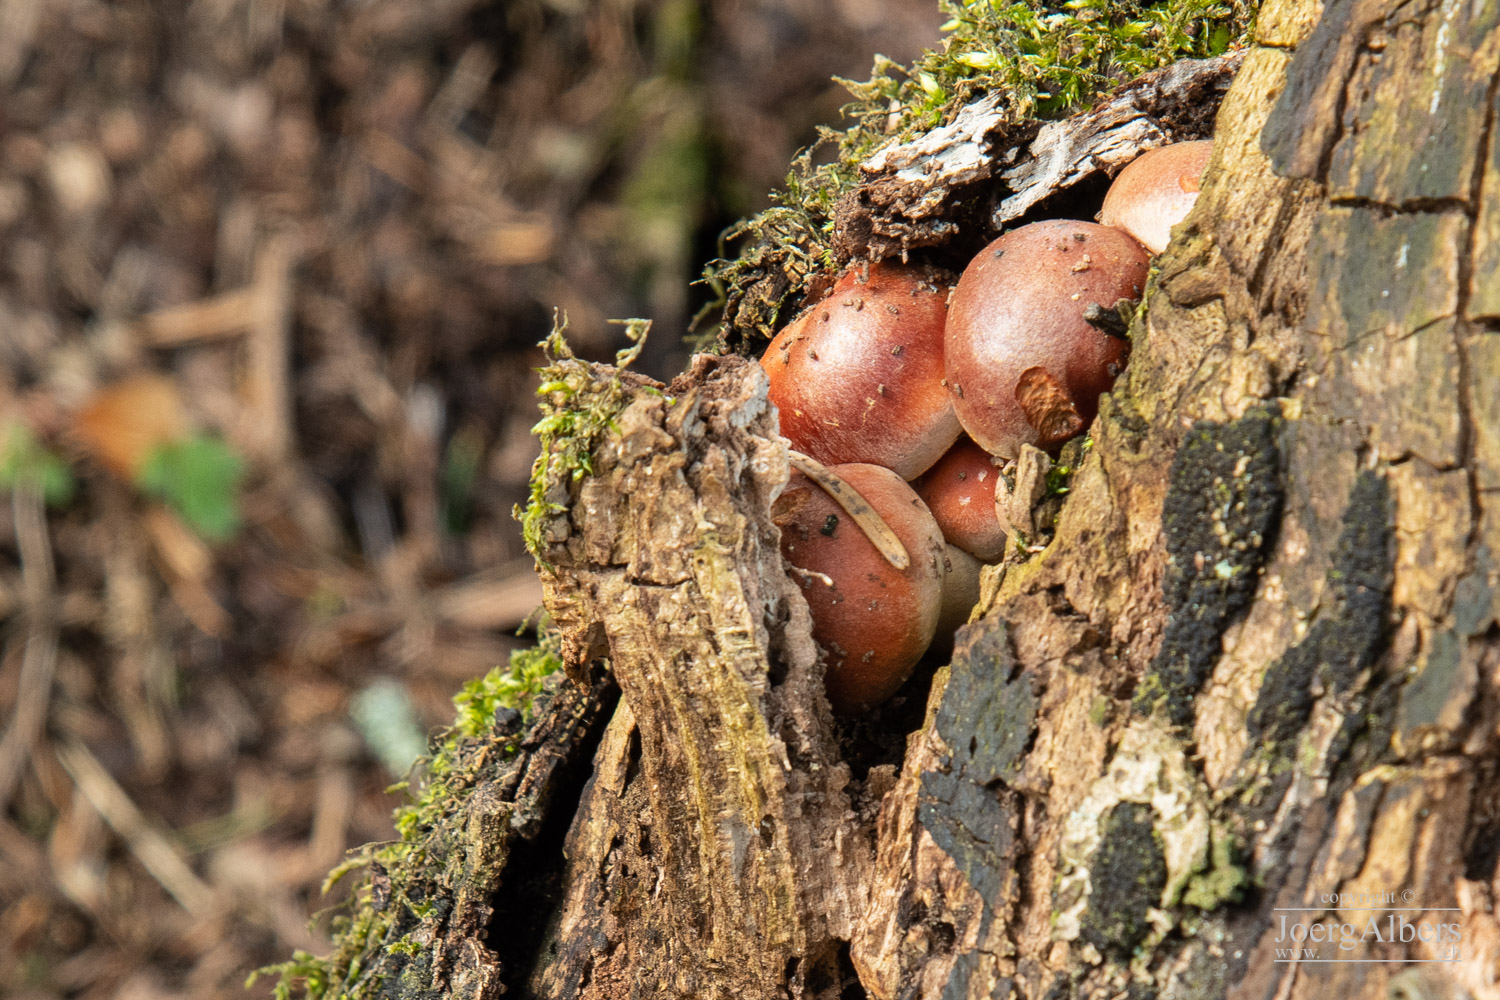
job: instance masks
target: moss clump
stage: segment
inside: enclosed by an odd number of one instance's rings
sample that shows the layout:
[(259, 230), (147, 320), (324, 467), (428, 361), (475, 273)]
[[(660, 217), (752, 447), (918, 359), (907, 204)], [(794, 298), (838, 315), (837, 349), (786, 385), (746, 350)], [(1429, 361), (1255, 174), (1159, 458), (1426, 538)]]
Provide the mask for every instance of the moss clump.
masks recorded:
[[(806, 288), (813, 276), (838, 266), (831, 244), (835, 203), (860, 182), (858, 165), (884, 145), (903, 143), (952, 120), (965, 105), (988, 93), (1002, 93), (1008, 123), (1055, 118), (1087, 106), (1122, 82), (1181, 59), (1219, 55), (1247, 37), (1256, 5), (1250, 0), (1081, 0), (1053, 3), (996, 0), (939, 0), (949, 18), (941, 45), (906, 68), (880, 56), (865, 82), (842, 81), (855, 100), (843, 110), (852, 123), (844, 132), (824, 128), (814, 146), (795, 159), (783, 190), (773, 195), (774, 206), (727, 232), (726, 241), (745, 240), (738, 258), (711, 261), (704, 277), (723, 297), (707, 311), (723, 310), (723, 325), (768, 337), (778, 325), (783, 305)], [(830, 144), (838, 151), (830, 162), (815, 164), (815, 152)]]
[(521, 522), (524, 541), (541, 568), (552, 570), (544, 554), (549, 543), (548, 531), (554, 517), (567, 509), (563, 502), (573, 483), (592, 472), (592, 454), (599, 440), (613, 425), (614, 418), (626, 402), (626, 390), (620, 374), (639, 356), (650, 328), (650, 321), (638, 319), (613, 321), (623, 325), (631, 346), (616, 353), (616, 372), (602, 377), (597, 369), (576, 358), (564, 339), (567, 319), (559, 315), (550, 334), (541, 344), (549, 362), (538, 370), (542, 380), (537, 392), (544, 417), (532, 428), (540, 443), (540, 453), (532, 468), (529, 501), (525, 508), (516, 507), (515, 516)]
[(541, 632), (536, 647), (511, 652), (507, 668), (493, 668), (485, 677), (468, 682), (453, 700), (458, 711), (452, 731), (466, 737), (478, 737), (490, 731), (497, 722), (497, 714), (507, 709), (520, 712), (523, 721), (529, 722), (551, 676), (562, 669), (560, 633), (548, 627)]
[(288, 961), (256, 971), (246, 987), (263, 975), (277, 977), (273, 995), (279, 1000), (299, 996), (314, 1000), (326, 997), (359, 998), (381, 995), (382, 983), (424, 954), (412, 935), (421, 923), (453, 904), (442, 882), (445, 860), (455, 853), (450, 838), (463, 832), (455, 819), (489, 765), (514, 757), (528, 724), (562, 677), (559, 635), (546, 629), (534, 648), (511, 653), (509, 664), (467, 684), (455, 698), (456, 722), (436, 738), (431, 756), (414, 767), (421, 775), (394, 787), (415, 790), (411, 801), (396, 811), (397, 841), (365, 847), (329, 874), (323, 886), (325, 893), (351, 872), (363, 871), (363, 882), (353, 893), (348, 912), (332, 918), (334, 950), (324, 958), (299, 951)]

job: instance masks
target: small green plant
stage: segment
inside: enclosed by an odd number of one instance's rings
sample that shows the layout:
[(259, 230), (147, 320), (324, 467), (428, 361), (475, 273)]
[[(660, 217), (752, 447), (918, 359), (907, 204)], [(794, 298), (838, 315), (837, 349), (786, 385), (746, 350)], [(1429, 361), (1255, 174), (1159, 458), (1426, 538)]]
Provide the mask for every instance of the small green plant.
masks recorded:
[(161, 500), (171, 508), (194, 530), (210, 542), (231, 540), (241, 527), (240, 488), (244, 473), (244, 461), (220, 439), (203, 434), (195, 434), (189, 437), (158, 446), (147, 456), (135, 483), (142, 493)]
[(507, 668), (494, 667), (485, 677), (468, 682), (454, 700), (459, 713), (453, 729), (465, 736), (476, 737), (493, 725), (496, 709), (511, 708), (521, 712), (525, 720), (530, 721), (538, 696), (543, 693), (545, 680), (562, 668), (560, 634), (555, 630), (543, 629), (534, 648), (512, 651)]
[(43, 446), (24, 423), (14, 422), (0, 429), (0, 490), (13, 491), (18, 488), (30, 488), (39, 492), (48, 506), (58, 508), (68, 505), (76, 492), (76, 481), (68, 464), (59, 456)]
[[(540, 344), (549, 362), (538, 370), (542, 382), (537, 391), (544, 418), (531, 429), (540, 442), (540, 453), (532, 468), (529, 502), (524, 509), (517, 507), (513, 514), (521, 522), (524, 542), (540, 566), (550, 571), (552, 567), (545, 557), (545, 530), (551, 518), (567, 509), (560, 501), (574, 482), (593, 472), (592, 453), (604, 434), (614, 427), (614, 419), (625, 402), (625, 390), (616, 373), (600, 372), (576, 358), (564, 339), (567, 317), (558, 312), (551, 334)], [(647, 319), (612, 320), (623, 326), (631, 346), (616, 352), (616, 369), (628, 369), (643, 349), (651, 324)]]

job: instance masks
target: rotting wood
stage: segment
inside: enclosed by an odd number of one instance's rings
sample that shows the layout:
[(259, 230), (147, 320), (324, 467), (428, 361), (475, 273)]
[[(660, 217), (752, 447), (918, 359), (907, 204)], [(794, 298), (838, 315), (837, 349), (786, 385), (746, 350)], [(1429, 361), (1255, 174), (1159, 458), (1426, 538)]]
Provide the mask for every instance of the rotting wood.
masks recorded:
[[(639, 394), (614, 420), (619, 432), (599, 450), (548, 556), (557, 574), (545, 579), (548, 608), (571, 649), (605, 649), (639, 740), (639, 763), (626, 788), (595, 784), (576, 819), (565, 891), (570, 900), (610, 900), (601, 912), (563, 913), (550, 951), (531, 982), (539, 996), (597, 996), (621, 981), (664, 995), (754, 998), (805, 990), (820, 975), (859, 917), (868, 851), (850, 802), (848, 768), (838, 758), (803, 599), (784, 571), (769, 504), (788, 480), (789, 462), (758, 365), (738, 358), (700, 357), (692, 370), (662, 394)], [(619, 776), (623, 721), (619, 720), (599, 762), (602, 774)], [(621, 798), (640, 807), (619, 815)]]
[(1088, 112), (1051, 124), (1018, 126), (1008, 119), (997, 96), (983, 98), (959, 113), (954, 122), (910, 143), (884, 148), (860, 165), (863, 183), (841, 199), (835, 214), (835, 247), (842, 259), (876, 259), (949, 243), (961, 234), (971, 235), (974, 195), (983, 196), (988, 229), (996, 233), (1045, 200), (1095, 178), (1111, 176), (1142, 151), (1168, 142), (1207, 137), (1212, 132), (1213, 114), (1243, 57), (1236, 53), (1208, 60), (1185, 60), (1140, 78)]
[[(1485, 286), (1500, 50), (1495, 5), (1272, 2), (1217, 116), (1216, 152), (1197, 208), (1157, 264), (1125, 377), (1103, 406), (1047, 548), (1011, 566), (933, 684), (925, 725), (912, 734), (899, 776), (877, 767), (857, 781), (837, 755), (801, 599), (782, 571), (768, 509), (787, 472), (757, 366), (738, 358), (706, 359), (666, 390), (631, 380), (624, 410), (550, 529), (548, 607), (565, 632), (575, 671), (606, 654), (623, 693), (568, 834), (563, 880), (542, 947), (528, 956), (526, 988), (536, 996), (840, 996), (853, 980), (874, 998), (1088, 997), (1271, 998), (1365, 997), (1420, 985), (1427, 994), (1495, 998), (1500, 653), (1500, 527), (1486, 502), (1500, 477), (1495, 407), (1484, 390), (1500, 373)], [(1276, 909), (1299, 908), (1312, 920), (1362, 921), (1353, 894), (1394, 894), (1434, 922), (1449, 907), (1475, 947), (1418, 975), (1392, 965), (1277, 962)], [(1455, 115), (1439, 146), (1462, 161), (1428, 166), (1432, 103), (1483, 93), (1490, 111)], [(1372, 945), (1370, 959), (1436, 959), (1436, 942)]]
[[(1008, 772), (984, 766), (968, 798), (938, 795), (935, 784), (975, 770), (974, 751), (941, 720), (978, 698), (968, 660), (956, 658), (933, 725), (884, 804), (870, 931), (855, 939), (853, 957), (872, 996), (1080, 995), (1139, 989), (1177, 997), (1385, 996), (1401, 965), (1278, 963), (1273, 907), (1308, 907), (1307, 920), (1366, 921), (1353, 905), (1319, 905), (1339, 893), (1393, 894), (1431, 922), (1445, 906), (1483, 933), (1495, 877), (1493, 799), (1477, 808), (1476, 793), (1495, 773), (1495, 530), (1480, 482), (1493, 473), (1471, 443), (1494, 434), (1473, 402), (1500, 371), (1483, 348), (1495, 334), (1468, 315), (1472, 214), (1487, 195), (1477, 181), (1494, 140), (1488, 116), (1469, 107), (1442, 119), (1444, 163), (1431, 159), (1431, 98), (1495, 99), (1495, 10), (1372, 4), (1330, 7), (1314, 29), (1316, 5), (1291, 0), (1262, 12), (1276, 44), (1252, 48), (1219, 116), (1215, 160), (1193, 217), (1161, 259), (1127, 374), (1093, 427), (1094, 449), (1075, 479), (1051, 548), (1023, 573), (1013, 568), (966, 649), (991, 632), (1005, 641), (990, 660), (1040, 703), (1030, 718), (1028, 750)], [(1425, 971), (1428, 995), (1495, 997), (1495, 954), (1483, 947)], [(1450, 958), (1437, 943), (1399, 943), (1360, 951), (1364, 958)], [(1023, 844), (976, 868), (970, 857), (1011, 841), (986, 832), (1019, 827)], [(975, 891), (990, 872), (1014, 871), (1020, 885), (996, 894)], [(1165, 850), (1164, 879), (1140, 881), (1149, 851)], [(1191, 499), (1205, 488), (1226, 498), (1222, 514)], [(1184, 464), (1190, 427), (1210, 445)], [(1233, 578), (1245, 572), (1250, 590), (1229, 604)], [(1167, 679), (1168, 655), (1194, 666)], [(1341, 48), (1318, 39), (1377, 39)], [(1290, 23), (1314, 33), (1305, 50)], [(1343, 105), (1354, 86), (1371, 99)]]
[(516, 909), (535, 879), (548, 876), (536, 859), (549, 858), (556, 847), (543, 842), (549, 811), (570, 812), (579, 778), (575, 774), (602, 730), (615, 696), (610, 680), (597, 675), (585, 683), (553, 683), (526, 732), (518, 734), (519, 714), (499, 720), (491, 733), (471, 741), (461, 763), (468, 773), (456, 801), (445, 803), (442, 825), (419, 831), (418, 863), (402, 875), (401, 893), (393, 892), (394, 876), (376, 864), (370, 875), (370, 904), (377, 919), (370, 924), (367, 956), (347, 969), (348, 978), (329, 985), (335, 996), (380, 989), (379, 995), (447, 996), (469, 1000), (494, 1000), (516, 983), (515, 955), (533, 946), (538, 913)]
[[(938, 842), (922, 834), (933, 871), (945, 849), (961, 851), (974, 817), (957, 815), (1024, 754), (1030, 722), (1018, 716), (996, 731), (1011, 756), (1003, 768), (979, 755), (970, 775), (914, 820), (897, 818), (900, 789), (885, 798), (879, 852), (872, 854), (874, 812), (855, 805), (879, 801), (883, 777), (854, 782), (839, 759), (802, 617), (806, 608), (782, 569), (766, 505), (786, 480), (785, 446), (775, 434), (758, 365), (732, 358), (704, 359), (663, 393), (636, 388), (610, 439), (549, 530), (547, 602), (576, 664), (606, 654), (622, 689), (622, 707), (596, 762), (597, 774), (574, 821), (564, 893), (529, 987), (536, 996), (608, 996), (620, 988), (677, 996), (837, 996), (855, 967), (868, 988), (877, 988), (885, 972), (859, 952), (885, 914), (884, 884), (869, 865), (895, 858), (921, 824), (957, 822)], [(1018, 891), (1014, 864), (1030, 847), (1019, 836), (1026, 796), (1013, 793), (992, 820), (1011, 834), (1010, 846), (982, 849), (983, 887), (960, 890), (966, 875), (949, 870), (944, 885), (965, 894), (977, 925), (933, 915), (934, 925), (963, 931), (943, 945), (951, 958), (967, 947), (990, 947), (1005, 928), (980, 903), (989, 893)], [(979, 627), (966, 699), (994, 681), (991, 660), (1006, 643)], [(952, 968), (940, 962), (929, 971), (894, 968), (896, 993), (925, 976), (939, 992)], [(1073, 648), (1108, 663), (1100, 630), (1079, 622)], [(933, 737), (917, 737), (907, 760), (952, 766), (926, 747)], [(1180, 883), (1188, 878), (1192, 850), (1173, 852), (1171, 874)], [(1037, 183), (1062, 184), (1087, 173), (1081, 166)], [(854, 967), (838, 957), (843, 942), (853, 939)], [(1038, 493), (1043, 475), (1028, 477), (1028, 496)], [(938, 955), (930, 940), (916, 953)], [(1034, 686), (1027, 676), (1010, 693)]]

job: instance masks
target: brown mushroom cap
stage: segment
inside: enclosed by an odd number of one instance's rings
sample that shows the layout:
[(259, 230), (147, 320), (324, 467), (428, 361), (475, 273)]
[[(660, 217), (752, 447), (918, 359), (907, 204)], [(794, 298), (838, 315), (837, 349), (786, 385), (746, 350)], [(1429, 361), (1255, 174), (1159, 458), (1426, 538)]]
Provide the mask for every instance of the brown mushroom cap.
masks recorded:
[(1000, 474), (993, 457), (968, 438), (961, 438), (938, 462), (913, 484), (918, 494), (928, 506), (948, 542), (982, 561), (994, 561), (1003, 554), (1007, 535), (995, 512), (995, 484)]
[(936, 642), (951, 641), (953, 633), (967, 622), (981, 595), (981, 562), (969, 554), (950, 543), (945, 546), (946, 565), (942, 595), (942, 608), (937, 629)]
[(958, 436), (958, 423), (943, 385), (943, 333), (949, 287), (941, 271), (883, 263), (849, 271), (840, 278), (829, 295), (803, 313), (775, 337), (760, 361), (771, 382), (770, 397), (780, 410), (781, 432), (800, 450), (825, 463), (874, 463), (894, 470), (904, 479), (912, 479), (934, 463)]
[(1122, 229), (1141, 242), (1154, 254), (1163, 251), (1170, 240), (1172, 228), (1183, 221), (1197, 200), (1201, 176), (1212, 153), (1212, 140), (1199, 140), (1172, 144), (1147, 151), (1127, 165), (1114, 180), (1105, 197), (1099, 219), (1103, 225)]
[(845, 464), (832, 468), (878, 512), (903, 543), (911, 559), (905, 571), (895, 569), (825, 491), (797, 471), (774, 506), (775, 521), (782, 529), (782, 552), (810, 607), (814, 638), (827, 653), (826, 688), (834, 710), (843, 713), (857, 712), (886, 700), (902, 685), (936, 634), (945, 566), (943, 539), (935, 521), (915, 492), (890, 469), (867, 464)]
[(1083, 318), (1090, 305), (1112, 306), (1117, 300), (1139, 298), (1146, 280), (1149, 256), (1144, 247), (1122, 231), (1082, 221), (1052, 220), (1027, 225), (1000, 237), (974, 258), (962, 275), (951, 300), (945, 338), (946, 371), (955, 411), (965, 431), (986, 451), (1003, 458), (1016, 458), (1023, 443), (1048, 449), (1081, 432), (1096, 415), (1098, 396), (1109, 389), (1128, 355), (1128, 341), (1104, 333)]

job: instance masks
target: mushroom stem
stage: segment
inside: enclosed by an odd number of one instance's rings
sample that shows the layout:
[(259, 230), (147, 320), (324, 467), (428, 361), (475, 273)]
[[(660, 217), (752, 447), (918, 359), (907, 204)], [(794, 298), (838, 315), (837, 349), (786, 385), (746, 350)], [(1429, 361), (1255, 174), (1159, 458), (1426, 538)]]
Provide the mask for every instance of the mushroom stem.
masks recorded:
[(788, 449), (790, 463), (820, 487), (850, 516), (885, 559), (897, 570), (906, 570), (910, 565), (910, 558), (905, 546), (880, 515), (866, 502), (862, 496), (831, 470), (816, 460), (794, 449)]

